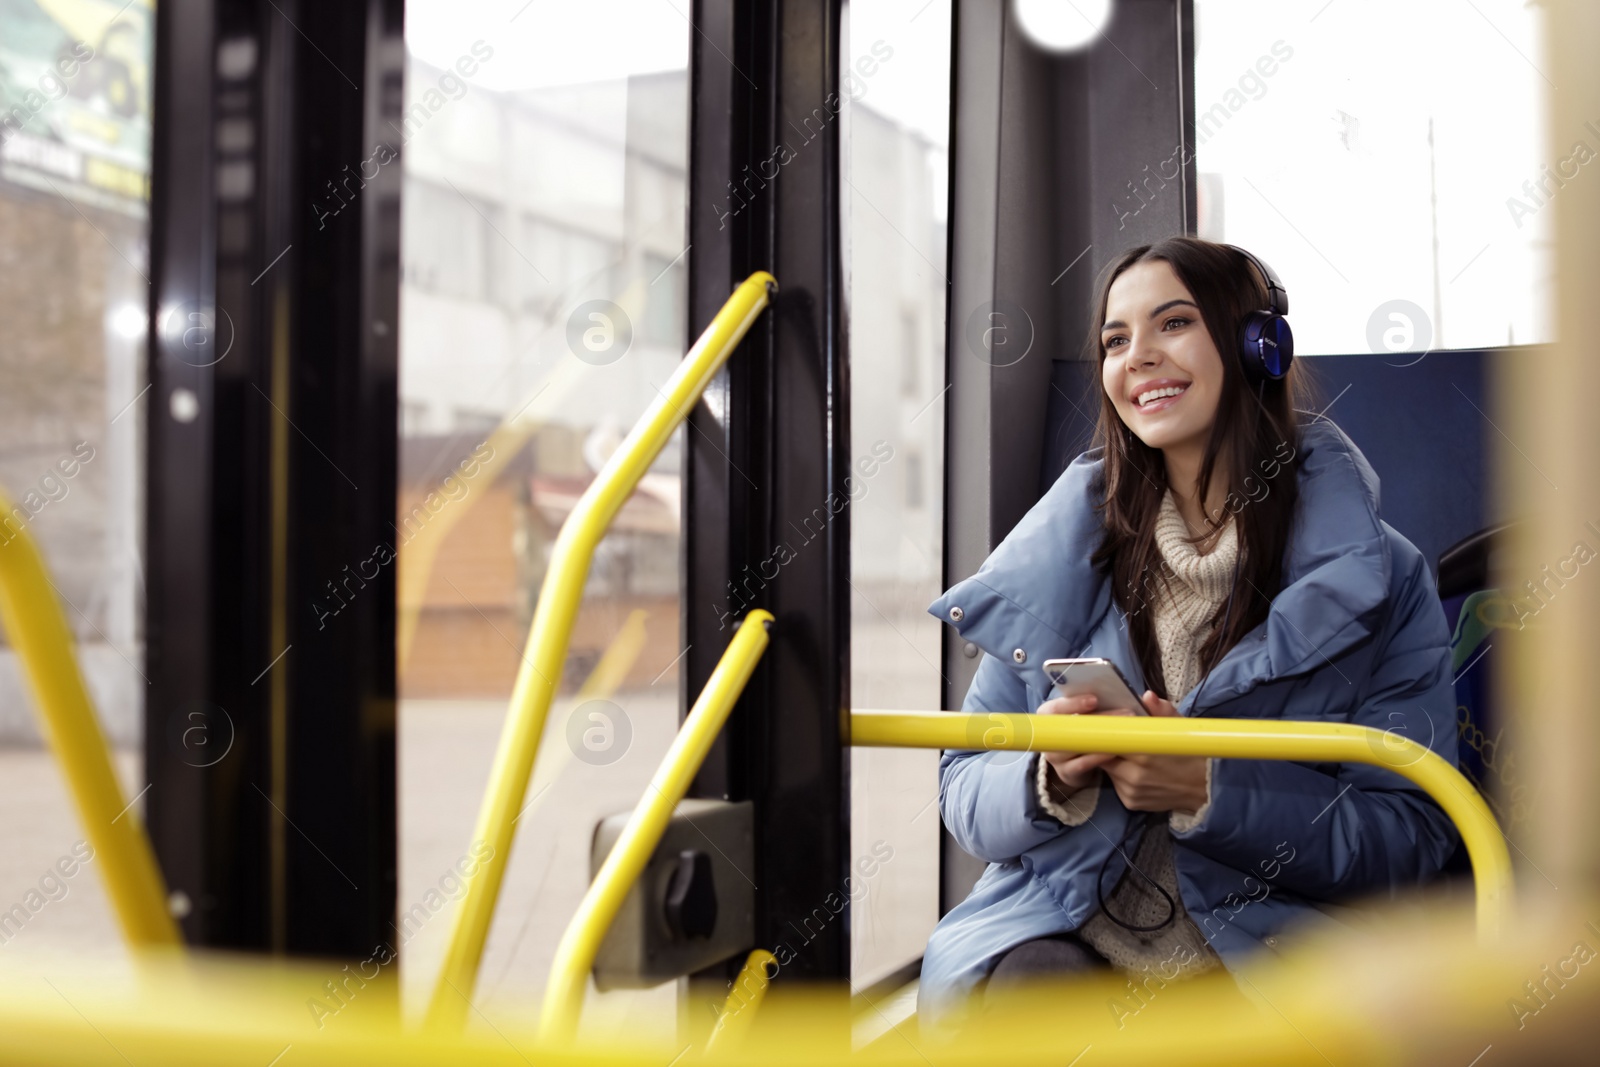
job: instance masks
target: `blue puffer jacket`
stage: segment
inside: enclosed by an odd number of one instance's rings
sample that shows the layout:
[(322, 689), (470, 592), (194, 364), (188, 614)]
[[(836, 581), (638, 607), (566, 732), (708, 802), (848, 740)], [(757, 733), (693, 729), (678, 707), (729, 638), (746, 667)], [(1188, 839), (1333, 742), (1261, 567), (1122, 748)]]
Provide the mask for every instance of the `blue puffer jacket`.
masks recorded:
[[(1179, 714), (1231, 718), (1277, 718), (1361, 724), (1423, 742), (1455, 766), (1456, 734), (1448, 630), (1429, 567), (1417, 548), (1379, 518), (1379, 479), (1351, 440), (1323, 418), (1303, 428), (1298, 505), (1286, 554), (1286, 585), (1273, 600), (1268, 618), (1245, 637), (1178, 706)], [(1229, 969), (1260, 949), (1281, 950), (1301, 929), (1359, 917), (1344, 901), (1392, 893), (1434, 877), (1459, 839), (1451, 822), (1427, 795), (1394, 772), (1367, 765), (1219, 759), (1212, 764), (1210, 806), (1194, 829), (1174, 835), (1174, 862), (1184, 905)], [(940, 810), (958, 845), (990, 864), (968, 897), (939, 923), (926, 948), (919, 995), (920, 1018), (934, 1027), (958, 1021), (957, 1008), (982, 985), (1001, 953), (1025, 941), (1079, 927), (1096, 908), (1095, 876), (1130, 818), (1111, 788), (1103, 788), (1090, 822), (1069, 829), (1041, 808), (1035, 794), (1036, 753), (947, 751), (941, 760)], [(1104, 465), (1098, 448), (1079, 456), (971, 577), (954, 586), (928, 609), (984, 652), (963, 711), (1033, 712), (1050, 694), (1041, 666), (1049, 657), (1109, 657), (1141, 692), (1147, 685), (1108, 583), (1088, 562), (1103, 533), (1091, 500)], [(1113, 855), (1103, 876), (1109, 889), (1126, 867)]]

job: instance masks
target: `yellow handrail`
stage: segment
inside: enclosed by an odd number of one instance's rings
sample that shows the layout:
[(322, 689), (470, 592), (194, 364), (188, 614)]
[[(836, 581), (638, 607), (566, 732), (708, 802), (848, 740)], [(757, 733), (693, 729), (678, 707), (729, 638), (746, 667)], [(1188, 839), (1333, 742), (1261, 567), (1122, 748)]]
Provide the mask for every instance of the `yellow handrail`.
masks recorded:
[(1477, 791), (1457, 770), (1427, 748), (1397, 734), (1349, 724), (1284, 720), (1242, 720), (1073, 715), (973, 714), (855, 710), (851, 716), (851, 745), (862, 746), (1086, 752), (1366, 763), (1391, 769), (1424, 789), (1455, 823), (1467, 848), (1474, 872), (1479, 936), (1494, 937), (1504, 928), (1513, 893), (1511, 862), (1505, 841), (1492, 812)]
[(557, 686), (594, 551), (609, 524), (661, 450), (775, 293), (777, 282), (770, 273), (756, 272), (738, 286), (642, 417), (594, 479), (568, 517), (554, 543), (473, 840), (483, 841), (493, 848), (492, 857), (466, 888), (429, 1008), (429, 1024), (460, 1025), (464, 1021), (512, 845), (516, 819), (533, 767), (548, 710)]
[[(132, 947), (179, 946), (182, 940), (167, 908), (164, 884), (143, 826), (117, 782), (106, 742), (73, 652), (73, 641), (37, 547), (24, 528), (15, 530), (0, 524), (0, 621), (24, 668), (47, 742), (60, 763), (89, 844), (103, 873), (107, 891), (126, 941)], [(11, 516), (14, 507), (10, 499), (0, 490), (0, 516)]]
[(774, 616), (756, 608), (744, 617), (651, 781), (645, 796), (636, 807), (592, 882), (556, 949), (545, 994), (540, 1026), (541, 1041), (568, 1042), (576, 1035), (587, 979), (600, 945), (624, 900), (656, 848), (676, 806), (686, 792), (768, 644), (768, 628)]

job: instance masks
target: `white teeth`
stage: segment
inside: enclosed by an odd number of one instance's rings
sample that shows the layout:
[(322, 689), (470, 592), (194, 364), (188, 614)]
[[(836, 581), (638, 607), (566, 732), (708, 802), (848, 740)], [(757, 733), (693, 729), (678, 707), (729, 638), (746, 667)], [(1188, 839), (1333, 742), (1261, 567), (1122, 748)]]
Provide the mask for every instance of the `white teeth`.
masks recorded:
[(1137, 399), (1138, 406), (1143, 406), (1152, 401), (1166, 397), (1180, 395), (1188, 386), (1174, 386), (1150, 391), (1140, 394)]

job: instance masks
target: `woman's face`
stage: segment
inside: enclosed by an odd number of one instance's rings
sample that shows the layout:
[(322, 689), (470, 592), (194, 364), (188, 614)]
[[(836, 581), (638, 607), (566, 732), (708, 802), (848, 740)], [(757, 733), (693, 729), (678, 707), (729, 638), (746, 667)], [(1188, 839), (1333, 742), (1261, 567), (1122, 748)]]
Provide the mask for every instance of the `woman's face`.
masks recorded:
[(1101, 339), (1106, 352), (1102, 365), (1103, 386), (1124, 424), (1148, 446), (1165, 451), (1197, 449), (1203, 453), (1220, 401), (1224, 379), (1222, 360), (1192, 296), (1167, 262), (1156, 260), (1138, 263), (1119, 275), (1110, 288)]

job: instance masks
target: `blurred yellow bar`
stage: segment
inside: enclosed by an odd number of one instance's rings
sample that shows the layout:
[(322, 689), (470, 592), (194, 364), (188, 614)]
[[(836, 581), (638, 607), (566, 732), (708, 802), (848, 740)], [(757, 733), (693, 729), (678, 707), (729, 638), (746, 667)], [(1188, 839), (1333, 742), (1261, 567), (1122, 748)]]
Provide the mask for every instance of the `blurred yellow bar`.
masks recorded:
[[(182, 940), (167, 908), (165, 887), (142, 823), (123, 794), (112, 765), (109, 750), (75, 658), (73, 640), (38, 549), (25, 529), (13, 529), (8, 521), (0, 527), (0, 622), (22, 665), (38, 709), (43, 734), (60, 765), (126, 942), (132, 947), (179, 946)], [(12, 501), (0, 491), (0, 515), (9, 518), (13, 511)]]
[(534, 765), (549, 706), (556, 691), (593, 554), (607, 528), (652, 463), (768, 303), (778, 284), (770, 273), (756, 272), (738, 286), (642, 417), (594, 479), (568, 517), (553, 546), (473, 840), (487, 842), (493, 855), (467, 886), (428, 1011), (430, 1024), (458, 1026), (465, 1020), (514, 837), (514, 826)]
[(972, 750), (974, 737), (984, 739), (986, 748), (1023, 751), (1062, 751), (1365, 763), (1390, 769), (1422, 787), (1452, 819), (1463, 839), (1473, 864), (1479, 936), (1497, 937), (1505, 922), (1513, 895), (1512, 869), (1505, 839), (1489, 807), (1475, 789), (1455, 768), (1429, 749), (1396, 734), (1348, 724), (1277, 720), (1241, 720), (1070, 715), (984, 714), (858, 710), (851, 714), (851, 745)]
[[(333, 1017), (313, 1018), (305, 1004), (334, 973), (327, 962), (266, 963), (187, 958), (191, 966), (147, 965), (134, 974), (64, 959), (50, 968), (48, 985), (33, 965), (0, 957), (0, 1065), (76, 1064), (223, 1067), (463, 1064), (552, 1067), (558, 1065), (758, 1064), (762, 1067), (802, 1067), (842, 1061), (886, 1067), (989, 1067), (994, 1064), (1111, 1065), (1249, 1067), (1308, 1067), (1419, 1064), (1585, 1064), (1593, 1063), (1594, 1018), (1600, 1010), (1600, 984), (1579, 977), (1558, 990), (1544, 972), (1573, 968), (1574, 939), (1592, 943), (1587, 924), (1600, 902), (1574, 889), (1559, 909), (1516, 912), (1514, 936), (1485, 946), (1468, 935), (1469, 917), (1441, 907), (1390, 916), (1376, 927), (1311, 936), (1296, 949), (1250, 962), (1234, 977), (1216, 972), (1190, 980), (1137, 986), (1144, 1000), (1134, 1000), (1127, 974), (1105, 973), (1021, 989), (988, 1005), (961, 1032), (945, 1036), (914, 1026), (854, 1054), (840, 1052), (839, 988), (775, 981), (744, 1039), (696, 1053), (677, 1040), (645, 1041), (623, 1026), (588, 1035), (580, 1045), (547, 1044), (527, 1030), (527, 1022), (499, 1012), (463, 1032), (401, 1027), (387, 1013), (361, 1011), (370, 990), (360, 991)], [(1525, 990), (1530, 978), (1550, 985), (1543, 1004)]]
[[(1600, 530), (1600, 421), (1593, 409), (1600, 373), (1593, 341), (1595, 295), (1600, 289), (1600, 183), (1560, 179), (1545, 187), (1537, 232), (1554, 240), (1553, 277), (1545, 284), (1539, 238), (1530, 236), (1527, 257), (1514, 259), (1548, 303), (1536, 310), (1536, 330), (1553, 341), (1547, 349), (1509, 349), (1490, 360), (1481, 434), (1494, 461), (1491, 480), (1496, 498), (1491, 514), (1516, 521), (1496, 556), (1493, 584), (1536, 609), (1537, 621), (1498, 632), (1496, 654), (1504, 656), (1492, 674), (1493, 704), (1509, 720), (1499, 756), (1500, 772), (1518, 813), (1510, 830), (1535, 876), (1523, 876), (1529, 891), (1553, 897), (1577, 884), (1600, 887), (1600, 835), (1594, 827), (1600, 808), (1600, 703), (1592, 670), (1600, 643), (1600, 589), (1593, 564)], [(1566, 171), (1569, 159), (1592, 160), (1595, 130), (1600, 129), (1600, 67), (1594, 52), (1600, 33), (1600, 5), (1590, 0), (1547, 0), (1532, 6), (1545, 20), (1544, 48), (1528, 61), (1538, 64), (1549, 99), (1540, 140), (1549, 147), (1548, 175)]]
[(540, 1034), (543, 1041), (568, 1042), (576, 1035), (587, 980), (599, 947), (623, 902), (654, 852), (678, 802), (683, 798), (769, 642), (768, 630), (774, 616), (757, 608), (746, 614), (662, 761), (647, 790), (588, 889), (557, 948), (545, 993)]

